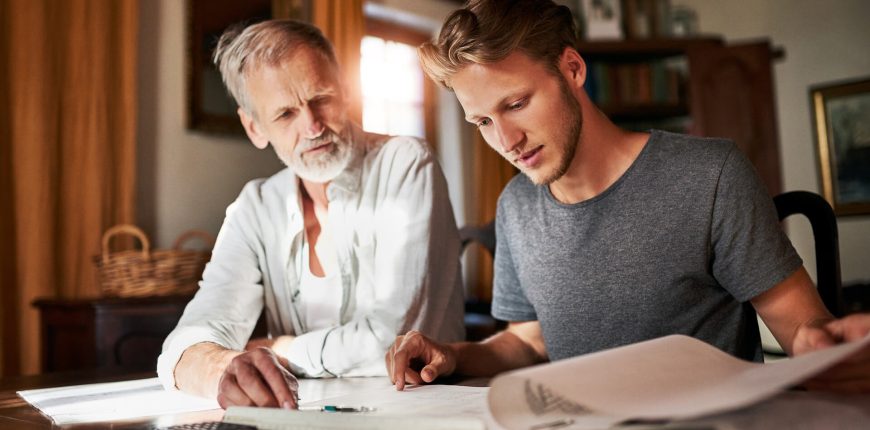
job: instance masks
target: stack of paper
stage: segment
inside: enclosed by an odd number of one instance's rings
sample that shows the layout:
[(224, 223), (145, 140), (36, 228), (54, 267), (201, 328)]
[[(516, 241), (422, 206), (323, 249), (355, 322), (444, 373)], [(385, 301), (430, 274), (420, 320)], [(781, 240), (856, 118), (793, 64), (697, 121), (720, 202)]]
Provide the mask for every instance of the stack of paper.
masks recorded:
[(165, 391), (157, 378), (43, 389), (19, 391), (18, 395), (47, 415), (58, 425), (77, 423), (108, 421), (115, 421), (177, 413), (219, 409), (218, 403), (212, 399), (205, 399), (175, 391)]
[[(276, 430), (300, 427), (327, 430), (342, 428), (379, 429), (479, 429), (485, 426), (492, 429), (527, 430), (608, 428), (615, 424), (631, 420), (667, 421), (672, 420), (690, 420), (717, 428), (722, 423), (746, 418), (740, 413), (724, 414), (765, 400), (839, 362), (870, 343), (870, 338), (767, 365), (739, 360), (701, 341), (685, 336), (670, 336), (645, 342), (508, 373), (494, 379), (490, 389), (440, 385), (413, 386), (400, 393), (389, 387), (365, 390), (308, 404), (363, 407), (376, 411), (360, 413), (301, 412), (273, 409), (231, 408), (226, 412), (225, 421)], [(789, 410), (790, 402), (813, 411), (808, 418), (817, 419), (821, 410), (831, 410), (831, 401), (799, 397), (765, 403), (757, 417), (750, 413), (750, 422), (776, 422), (764, 416), (765, 410)], [(852, 428), (857, 423), (865, 423), (870, 411), (843, 405), (837, 411), (842, 428)]]
[(486, 395), (490, 388), (444, 385), (411, 386), (401, 393), (391, 386), (357, 392), (347, 395), (301, 404), (302, 409), (320, 406), (331, 406), (365, 408), (373, 412), (345, 413), (291, 411), (279, 409), (249, 408), (230, 407), (227, 411), (223, 421), (238, 424), (254, 425), (261, 429), (278, 430), (300, 428), (326, 430), (351, 428), (361, 430), (390, 429), (439, 430), (483, 430), (486, 411)]
[(694, 418), (742, 408), (773, 396), (832, 366), (870, 344), (870, 335), (859, 342), (845, 344), (769, 364), (752, 363), (735, 358), (708, 344), (688, 336), (674, 335), (508, 373), (493, 380), (488, 401), (491, 414), (500, 425), (509, 429), (526, 429), (554, 422), (581, 422), (591, 417), (612, 417), (616, 420), (665, 420)]
[[(753, 408), (741, 409), (776, 395), (845, 359), (870, 344), (870, 335), (861, 341), (842, 345), (770, 364), (752, 363), (737, 359), (707, 344), (687, 336), (670, 336), (636, 344), (507, 373), (494, 379), (490, 388), (443, 385), (410, 386), (400, 393), (384, 378), (300, 382), (300, 388), (313, 384), (301, 393), (303, 407), (351, 407), (370, 412), (311, 412), (261, 408), (230, 408), (223, 417), (226, 422), (254, 425), (262, 429), (308, 428), (325, 430), (338, 428), (439, 430), (454, 429), (559, 429), (604, 428), (628, 420), (691, 420), (695, 423), (744, 422), (746, 411), (764, 412), (801, 409), (807, 411), (807, 419), (817, 419), (828, 409), (836, 414), (838, 428), (849, 428), (859, 422), (859, 428), (870, 419), (870, 396), (830, 400), (809, 392), (804, 396), (782, 396)], [(53, 419), (56, 424), (126, 420), (134, 418), (218, 409), (216, 401), (164, 390), (156, 378), (140, 380), (23, 391), (18, 394)], [(853, 400), (868, 407), (852, 407)], [(769, 422), (752, 416), (751, 422)], [(315, 393), (315, 387), (332, 389)]]

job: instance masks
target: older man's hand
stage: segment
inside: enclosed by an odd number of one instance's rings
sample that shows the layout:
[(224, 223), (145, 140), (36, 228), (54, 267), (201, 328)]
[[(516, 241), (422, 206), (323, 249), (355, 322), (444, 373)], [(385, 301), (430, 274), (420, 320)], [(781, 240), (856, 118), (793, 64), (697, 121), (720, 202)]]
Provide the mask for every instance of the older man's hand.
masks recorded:
[(278, 356), (270, 349), (266, 347), (256, 347), (233, 358), (223, 373), (219, 382), (217, 399), (221, 407), (225, 409), (231, 406), (281, 407), (287, 409), (296, 409), (298, 405), (298, 383), (296, 379), (288, 369), (289, 365), (286, 360)]

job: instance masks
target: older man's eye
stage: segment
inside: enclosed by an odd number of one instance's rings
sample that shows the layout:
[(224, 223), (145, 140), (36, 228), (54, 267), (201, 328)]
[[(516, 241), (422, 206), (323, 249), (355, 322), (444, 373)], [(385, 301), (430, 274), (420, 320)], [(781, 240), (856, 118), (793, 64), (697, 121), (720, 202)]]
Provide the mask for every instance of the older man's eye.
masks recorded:
[(309, 104), (316, 107), (317, 106), (322, 105), (327, 103), (331, 100), (330, 96), (323, 95), (325, 96), (320, 96), (316, 97), (309, 102)]
[(277, 121), (289, 119), (293, 118), (296, 114), (296, 110), (285, 110), (280, 113), (276, 116), (274, 120)]
[(477, 126), (479, 127), (483, 127), (491, 125), (492, 121), (488, 118), (484, 118), (479, 121), (478, 120)]

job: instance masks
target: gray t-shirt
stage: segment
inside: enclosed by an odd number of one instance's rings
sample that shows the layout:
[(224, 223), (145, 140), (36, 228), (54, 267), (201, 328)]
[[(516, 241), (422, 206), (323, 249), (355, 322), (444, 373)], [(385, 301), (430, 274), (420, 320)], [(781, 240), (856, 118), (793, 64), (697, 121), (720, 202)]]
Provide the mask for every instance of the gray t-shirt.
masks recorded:
[(535, 186), (523, 174), (513, 178), (500, 196), (496, 220), (497, 244), (492, 315), (506, 321), (540, 321), (550, 360), (557, 360), (671, 334), (684, 334), (703, 340), (731, 354), (749, 360), (762, 360), (755, 312), (747, 301), (779, 283), (803, 264), (779, 225), (774, 205), (750, 163), (732, 142), (654, 131), (635, 162), (611, 187), (592, 199), (571, 205), (559, 203), (545, 186)]

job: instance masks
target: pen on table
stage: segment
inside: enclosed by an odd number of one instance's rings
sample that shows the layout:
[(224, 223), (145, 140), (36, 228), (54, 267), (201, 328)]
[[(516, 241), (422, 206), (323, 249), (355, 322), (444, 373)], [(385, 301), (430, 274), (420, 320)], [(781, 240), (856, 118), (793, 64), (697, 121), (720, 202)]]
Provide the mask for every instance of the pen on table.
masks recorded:
[(364, 406), (346, 406), (326, 405), (321, 406), (299, 406), (298, 409), (300, 411), (310, 411), (333, 412), (372, 412), (376, 410), (376, 408)]
[(568, 419), (562, 419), (555, 421), (543, 423), (531, 426), (529, 429), (532, 430), (536, 430), (555, 429), (566, 426), (574, 424), (574, 419), (566, 418)]

